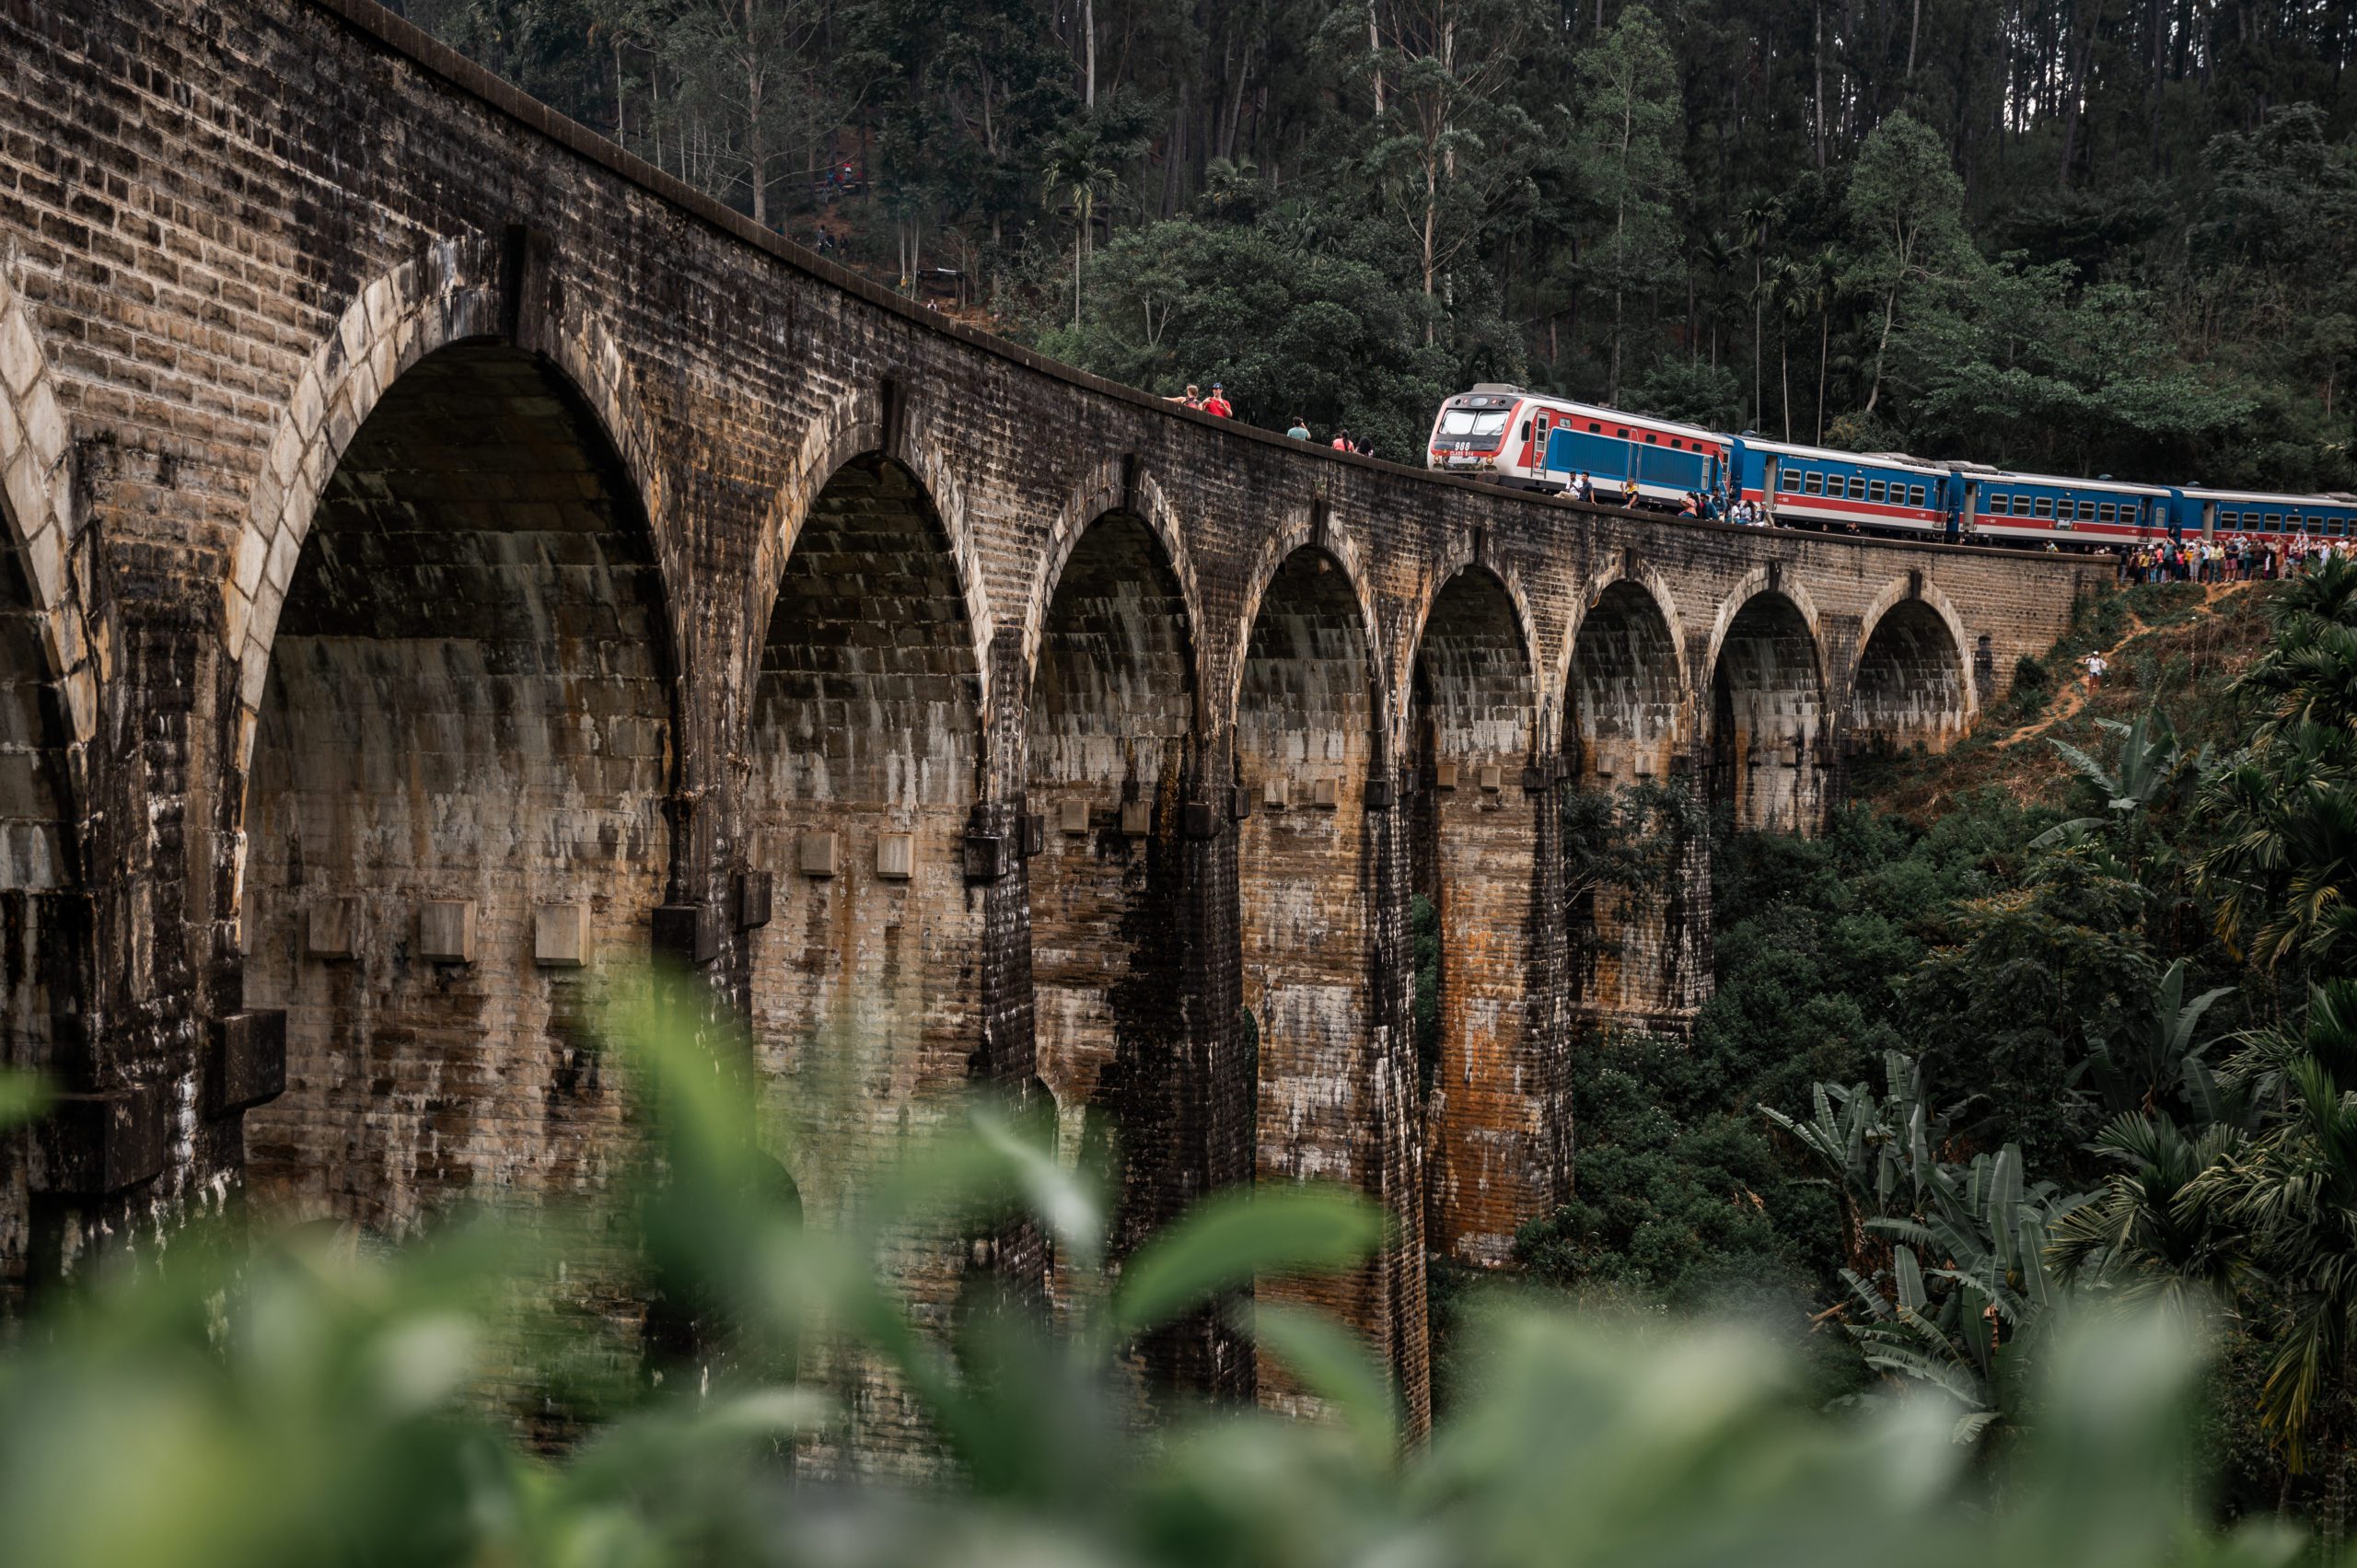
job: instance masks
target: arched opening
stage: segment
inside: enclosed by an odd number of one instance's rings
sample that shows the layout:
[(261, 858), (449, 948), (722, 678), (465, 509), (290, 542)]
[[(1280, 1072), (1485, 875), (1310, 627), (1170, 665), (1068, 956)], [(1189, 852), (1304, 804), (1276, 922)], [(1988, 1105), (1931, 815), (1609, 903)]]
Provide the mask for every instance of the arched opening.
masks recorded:
[(1534, 679), (1515, 604), (1495, 575), (1469, 567), (1446, 585), (1427, 619), (1413, 670), (1413, 708), (1420, 784), (1412, 865), (1415, 891), (1434, 911), (1439, 965), (1434, 1055), (1426, 1103), (1428, 1244), (1454, 1260), (1492, 1268), (1507, 1262), (1517, 1226), (1553, 1206), (1561, 1176), (1550, 1147), (1557, 1075), (1545, 1059), (1546, 1019), (1531, 995), (1542, 842), (1551, 845), (1552, 787), (1525, 788), (1535, 746)]
[[(87, 994), (90, 935), (75, 834), (68, 818), (66, 726), (42, 644), (41, 621), (22, 550), (8, 517), (0, 514), (0, 1066), (40, 1071), (69, 1088), (85, 1088), (77, 1026)], [(40, 1182), (29, 1131), (0, 1132), (0, 1311), (58, 1264), (35, 1239), (35, 1191)]]
[(1858, 656), (1849, 726), (1853, 747), (1889, 753), (1910, 749), (1940, 749), (1963, 730), (1968, 716), (1964, 658), (1945, 619), (1925, 600), (1908, 598), (1892, 606), (1879, 620)]
[(818, 495), (787, 558), (763, 644), (747, 749), (750, 862), (772, 874), (772, 920), (751, 936), (752, 1014), (762, 1063), (802, 1103), (826, 1105), (831, 1124), (809, 1130), (794, 1175), (817, 1215), (847, 1199), (898, 1123), (931, 1095), (962, 1081), (980, 1041), (980, 893), (964, 881), (963, 836), (975, 796), (981, 749), (981, 677), (964, 597), (947, 534), (920, 481), (902, 465), (873, 454), (846, 462)]
[(1028, 809), (1043, 818), (1044, 847), (1028, 866), (1038, 1072), (1056, 1100), (1062, 1145), (1070, 1158), (1111, 1144), (1118, 1152), (1115, 1255), (1126, 1251), (1193, 1194), (1181, 1191), (1182, 1129), (1199, 1122), (1202, 1108), (1185, 1106), (1187, 1040), (1188, 876), (1183, 806), (1194, 783), (1192, 656), (1183, 592), (1155, 533), (1138, 518), (1115, 512), (1097, 521), (1079, 540), (1062, 569), (1039, 636), (1028, 721)]
[[(668, 877), (673, 721), (662, 588), (646, 522), (610, 442), (573, 389), (528, 354), (472, 343), (432, 354), (389, 389), (354, 435), (321, 494), (281, 608), (245, 796), (245, 1001), (286, 1011), (287, 1092), (246, 1117), (250, 1184), (264, 1205), (399, 1235), (460, 1203), (525, 1203), (596, 1190), (619, 1149), (623, 1107), (598, 1040), (589, 985), (603, 957), (640, 958)], [(576, 1287), (589, 1309), (634, 1322), (634, 1308)]]
[[(1347, 576), (1326, 552), (1305, 547), (1287, 558), (1263, 593), (1247, 644), (1235, 724), (1235, 765), (1252, 813), (1241, 822), (1237, 854), (1243, 990), (1257, 1028), (1255, 1174), (1264, 1183), (1319, 1179), (1369, 1191), (1370, 1163), (1380, 1156), (1374, 1083), (1371, 850), (1367, 784), (1378, 765), (1371, 662), (1364, 617)], [(1263, 1285), (1276, 1298), (1317, 1304), (1373, 1333), (1380, 1325), (1365, 1318), (1376, 1306), (1349, 1277)], [(1265, 1398), (1283, 1406), (1296, 1396), (1264, 1359), (1260, 1382)]]
[(1758, 594), (1743, 604), (1726, 631), (1713, 671), (1710, 743), (1711, 803), (1736, 831), (1773, 830), (1815, 833), (1822, 823), (1827, 804), (1826, 770), (1832, 761), (1824, 743), (1826, 714), (1817, 645), (1808, 622), (1791, 599), (1773, 592)]
[[(910, 1123), (940, 1115), (981, 1045), (981, 891), (964, 877), (964, 837), (981, 774), (982, 685), (951, 539), (920, 479), (898, 461), (867, 453), (838, 468), (812, 504), (786, 558), (761, 650), (745, 755), (749, 861), (771, 877), (771, 920), (748, 932), (755, 1051), (796, 1132), (788, 1158), (807, 1212), (820, 1225), (840, 1220), (877, 1180)], [(849, 1408), (844, 1460), (859, 1467), (900, 1463), (929, 1450), (932, 1437), (908, 1394), (874, 1358), (829, 1344), (804, 1375), (833, 1376)], [(910, 1245), (898, 1251), (894, 1282), (930, 1320), (947, 1319), (962, 1272), (954, 1245)]]
[(1694, 830), (1698, 807), (1682, 730), (1682, 686), (1676, 639), (1657, 601), (1638, 584), (1623, 579), (1608, 586), (1584, 617), (1572, 647), (1564, 733), (1571, 784), (1562, 803), (1567, 939), (1573, 993), (1585, 1015), (1670, 1022), (1689, 1014), (1707, 978), (1698, 958), (1692, 918), (1707, 861), (1707, 836)]

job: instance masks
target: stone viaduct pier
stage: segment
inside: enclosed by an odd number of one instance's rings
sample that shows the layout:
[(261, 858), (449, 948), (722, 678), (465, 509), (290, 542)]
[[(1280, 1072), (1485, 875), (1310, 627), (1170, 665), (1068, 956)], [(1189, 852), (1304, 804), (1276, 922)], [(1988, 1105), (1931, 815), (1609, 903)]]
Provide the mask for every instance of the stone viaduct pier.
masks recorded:
[[(781, 1094), (818, 1074), (852, 1084), (846, 1146), (869, 1146), (968, 1080), (1045, 1099), (1072, 1147), (1095, 1125), (1118, 1138), (1127, 1236), (1220, 1184), (1329, 1178), (1376, 1194), (1399, 1223), (1378, 1262), (1318, 1292), (1387, 1354), (1413, 1411), (1425, 1407), (1424, 1253), (1492, 1265), (1571, 1180), (1573, 1044), (1586, 1018), (1681, 1021), (1709, 986), (1707, 856), (1643, 917), (1566, 908), (1561, 801), (1570, 789), (1679, 778), (1741, 823), (1809, 831), (1859, 747), (1943, 744), (2061, 631), (2096, 563), (1666, 521), (1507, 494), (1209, 421), (957, 326), (805, 254), (504, 87), (365, 0), (0, 0), (0, 1051), (71, 1091), (52, 1120), (0, 1162), (0, 1257), (14, 1283), (45, 1278), (100, 1235), (239, 1196), (398, 1233), (456, 1199), (593, 1191), (627, 1109), (591, 1028), (597, 977), (655, 948), (702, 970)], [(1441, 1040), (1419, 1080), (1410, 923), (1416, 895), (1436, 905), (1443, 951)], [(1249, 1391), (1249, 1359), (1207, 1341), (1173, 1369), (1196, 1384)]]

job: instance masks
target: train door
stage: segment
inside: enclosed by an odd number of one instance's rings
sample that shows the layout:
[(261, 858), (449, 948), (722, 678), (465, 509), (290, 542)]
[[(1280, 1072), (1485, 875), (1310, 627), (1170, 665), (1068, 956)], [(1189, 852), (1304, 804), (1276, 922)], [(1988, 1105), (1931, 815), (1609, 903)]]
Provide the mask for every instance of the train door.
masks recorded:
[(1778, 454), (1766, 454), (1762, 470), (1762, 503), (1771, 524), (1777, 523), (1781, 462)]
[(2213, 500), (2204, 500), (2201, 505), (2201, 532), (2204, 539), (2208, 540), (2214, 535), (2217, 513), (2217, 503)]
[(1543, 483), (1547, 477), (1547, 456), (1552, 422), (1550, 412), (1542, 409), (1535, 412), (1531, 424), (1531, 438), (1528, 446), (1527, 461), (1533, 480)]

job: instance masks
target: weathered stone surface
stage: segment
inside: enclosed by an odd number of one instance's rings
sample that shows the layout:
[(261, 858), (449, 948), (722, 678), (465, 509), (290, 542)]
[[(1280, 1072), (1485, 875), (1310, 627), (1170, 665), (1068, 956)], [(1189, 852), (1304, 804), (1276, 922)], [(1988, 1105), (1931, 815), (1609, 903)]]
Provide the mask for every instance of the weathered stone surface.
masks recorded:
[[(1564, 784), (1687, 771), (1746, 822), (1809, 831), (1837, 794), (1850, 747), (1942, 743), (2061, 631), (2096, 563), (1637, 518), (1408, 471), (1206, 419), (1045, 363), (838, 273), (507, 90), (364, 0), (0, 0), (0, 1048), (110, 1105), (158, 1107), (161, 1168), (140, 1177), (145, 1122), (126, 1115), (44, 1179), (41, 1148), (15, 1147), (0, 1182), (0, 1260), (53, 1269), (99, 1230), (160, 1222), (236, 1179), (279, 1205), (401, 1230), (463, 1195), (540, 1202), (605, 1184), (626, 1109), (586, 1012), (600, 972), (655, 947), (702, 960), (782, 1102), (846, 1083), (836, 1157), (792, 1171), (817, 1215), (969, 1078), (1050, 1101), (1074, 1153), (1098, 1131), (1119, 1150), (1125, 1239), (1216, 1185), (1328, 1175), (1376, 1194), (1402, 1222), (1384, 1259), (1313, 1290), (1379, 1344), (1419, 1420), (1425, 1410), (1423, 1249), (1489, 1263), (1571, 1180), (1570, 1044), (1579, 1015), (1689, 1016), (1707, 983), (1709, 887), (1697, 854), (1676, 907), (1642, 916), (1563, 909), (1558, 810)], [(1415, 889), (1435, 897), (1446, 935), (1443, 1057), (1429, 1102), (1417, 1090), (1408, 911)], [(1160, 1367), (1207, 1389), (1253, 1388), (1250, 1358), (1200, 1324), (1152, 1348)], [(284, 1012), (285, 1094), (245, 1111), (270, 1063), (249, 1061), (225, 1090), (217, 1028)], [(415, 947), (423, 904), (475, 904), (474, 962), (431, 962)], [(904, 1266), (928, 1316), (948, 1310), (956, 1269), (913, 1245)], [(870, 1385), (856, 1416), (878, 1445), (915, 1430), (905, 1400)], [(334, 905), (349, 958), (308, 953), (310, 912)], [(1046, 1280), (1037, 1237), (1015, 1237), (995, 1266)], [(834, 875), (802, 875), (801, 842), (834, 835)], [(739, 877), (769, 877), (767, 921), (749, 917)]]

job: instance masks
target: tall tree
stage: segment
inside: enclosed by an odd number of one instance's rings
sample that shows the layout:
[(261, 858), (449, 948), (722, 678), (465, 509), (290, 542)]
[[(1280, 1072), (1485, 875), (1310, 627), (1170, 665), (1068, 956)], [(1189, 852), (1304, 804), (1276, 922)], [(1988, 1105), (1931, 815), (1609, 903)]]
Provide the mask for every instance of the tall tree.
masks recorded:
[(1609, 345), (1606, 387), (1607, 401), (1617, 399), (1621, 383), (1626, 339), (1626, 308), (1629, 296), (1672, 281), (1681, 266), (1677, 203), (1687, 183), (1678, 154), (1683, 123), (1675, 58), (1652, 11), (1636, 5), (1582, 52), (1578, 60), (1580, 169), (1603, 221), (1603, 229), (1588, 251), (1588, 270), (1610, 302)]
[(1863, 250), (1861, 280), (1878, 293), (1884, 305), (1872, 383), (1861, 413), (1871, 416), (1879, 400), (1892, 331), (1905, 290), (1965, 266), (1973, 254), (1963, 226), (1964, 189), (1939, 138), (1921, 122), (1902, 111), (1889, 116), (1865, 139), (1852, 172), (1848, 195), (1848, 215)]

